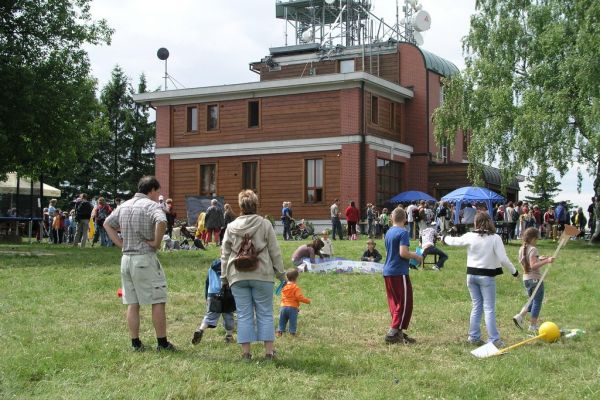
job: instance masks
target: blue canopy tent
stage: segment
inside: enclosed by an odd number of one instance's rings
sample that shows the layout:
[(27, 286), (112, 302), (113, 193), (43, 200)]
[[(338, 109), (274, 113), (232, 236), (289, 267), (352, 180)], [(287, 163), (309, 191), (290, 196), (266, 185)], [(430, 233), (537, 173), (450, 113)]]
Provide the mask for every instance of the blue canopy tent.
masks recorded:
[(394, 203), (402, 203), (425, 200), (426, 201), (431, 201), (435, 202), (437, 200), (428, 194), (420, 191), (407, 191), (398, 194), (390, 199), (389, 202)]
[(502, 196), (486, 188), (480, 187), (463, 187), (455, 190), (442, 197), (440, 200), (455, 204), (454, 223), (459, 224), (459, 214), (462, 207), (462, 203), (482, 202), (486, 204), (489, 213), (493, 218), (493, 203), (504, 203), (506, 199)]

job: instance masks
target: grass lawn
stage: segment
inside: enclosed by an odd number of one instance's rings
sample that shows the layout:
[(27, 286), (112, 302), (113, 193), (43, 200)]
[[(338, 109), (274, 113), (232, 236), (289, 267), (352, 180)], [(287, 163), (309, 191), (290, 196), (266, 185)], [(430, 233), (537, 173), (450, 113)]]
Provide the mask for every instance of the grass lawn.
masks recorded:
[[(539, 341), (519, 348), (503, 356), (480, 360), (469, 354), (473, 347), (465, 343), (471, 304), (465, 281), (466, 249), (442, 247), (451, 256), (443, 271), (411, 271), (415, 305), (409, 333), (419, 341), (414, 345), (386, 345), (383, 340), (390, 320), (382, 276), (302, 274), (298, 283), (314, 303), (302, 306), (297, 337), (277, 338), (278, 361), (264, 362), (262, 344), (253, 346), (255, 361), (243, 364), (239, 345), (225, 345), (223, 327), (206, 332), (200, 345), (192, 346), (189, 339), (204, 313), (203, 287), (209, 262), (219, 255), (216, 247), (206, 252), (186, 251), (159, 254), (169, 282), (170, 298), (167, 307), (169, 338), (182, 350), (176, 354), (132, 353), (124, 318), (125, 308), (115, 294), (120, 285), (119, 262), (119, 249), (87, 248), (83, 250), (44, 244), (0, 245), (0, 399), (274, 399), (385, 399), (398, 398), (457, 399), (559, 399), (600, 398), (600, 347), (597, 342), (600, 329), (600, 251), (581, 242), (570, 241), (548, 273), (542, 320), (551, 320), (563, 328), (583, 328), (587, 332), (580, 341), (570, 340), (549, 344)], [(514, 344), (528, 336), (514, 327), (511, 318), (526, 302), (522, 281), (505, 274), (497, 278), (497, 316), (500, 333), (507, 344)], [(367, 240), (334, 242), (335, 255), (359, 259)], [(148, 307), (142, 308), (142, 340), (148, 345), (156, 345)], [(298, 242), (280, 242), (286, 265), (291, 266), (290, 257)], [(541, 254), (552, 255), (556, 244), (544, 241), (539, 244)], [(507, 245), (508, 255), (517, 266), (518, 243)], [(378, 241), (378, 250), (384, 251), (383, 241)], [(275, 316), (280, 307), (275, 299)]]

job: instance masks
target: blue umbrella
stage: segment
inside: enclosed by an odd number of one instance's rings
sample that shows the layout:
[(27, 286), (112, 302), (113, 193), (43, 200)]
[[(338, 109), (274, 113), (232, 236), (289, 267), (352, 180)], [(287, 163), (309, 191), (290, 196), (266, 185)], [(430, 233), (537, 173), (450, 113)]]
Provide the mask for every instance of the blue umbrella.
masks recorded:
[(435, 202), (437, 200), (425, 192), (417, 191), (406, 191), (399, 194), (393, 197), (389, 201), (392, 203), (398, 203), (418, 201), (424, 200), (425, 201), (431, 201)]
[(459, 213), (462, 203), (467, 202), (467, 203), (476, 202), (483, 202), (486, 204), (489, 214), (493, 217), (493, 203), (504, 203), (506, 199), (502, 196), (486, 188), (470, 186), (472, 187), (463, 187), (455, 190), (442, 197), (441, 201), (444, 201), (456, 204), (456, 211), (454, 217), (454, 223), (459, 224)]

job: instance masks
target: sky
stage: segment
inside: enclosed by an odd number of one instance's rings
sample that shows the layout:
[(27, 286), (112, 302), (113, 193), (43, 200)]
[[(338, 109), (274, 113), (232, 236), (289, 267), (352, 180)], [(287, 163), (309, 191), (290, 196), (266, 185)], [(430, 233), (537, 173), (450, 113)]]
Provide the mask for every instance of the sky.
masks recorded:
[[(92, 18), (99, 19), (104, 18), (115, 31), (110, 46), (87, 46), (93, 71), (100, 89), (109, 81), (112, 69), (118, 64), (130, 78), (135, 88), (142, 72), (146, 75), (149, 90), (161, 89), (164, 84), (164, 62), (157, 59), (156, 52), (161, 46), (169, 49), (168, 73), (178, 82), (177, 86), (187, 88), (258, 81), (259, 76), (249, 70), (249, 63), (259, 60), (269, 54), (269, 48), (285, 45), (285, 22), (275, 18), (275, 0), (227, 0), (223, 1), (187, 0), (92, 0)], [(462, 38), (468, 33), (470, 17), (474, 11), (475, 0), (421, 0), (422, 7), (431, 15), (431, 29), (423, 33), (424, 41), (423, 48), (449, 60), (462, 69), (465, 63), (462, 54)], [(581, 194), (577, 193), (577, 172), (574, 168), (560, 180), (562, 190), (556, 200), (567, 200), (586, 209), (593, 194), (592, 183), (587, 172), (583, 169), (584, 180)], [(390, 25), (396, 21), (396, 2), (392, 0), (372, 0), (374, 14), (382, 18)], [(529, 194), (525, 188), (525, 184), (521, 183), (521, 199)], [(175, 88), (172, 82), (168, 82), (168, 89)], [(293, 41), (290, 30), (289, 42)]]

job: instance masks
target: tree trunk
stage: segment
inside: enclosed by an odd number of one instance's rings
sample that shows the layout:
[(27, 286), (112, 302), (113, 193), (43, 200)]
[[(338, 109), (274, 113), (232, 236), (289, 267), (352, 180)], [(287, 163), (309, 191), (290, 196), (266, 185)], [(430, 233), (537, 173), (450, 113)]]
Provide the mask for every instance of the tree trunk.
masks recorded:
[(597, 163), (597, 167), (596, 176), (594, 180), (594, 192), (595, 196), (594, 203), (594, 220), (591, 224), (595, 224), (595, 230), (593, 234), (590, 239), (590, 244), (596, 245), (600, 245), (600, 158)]

